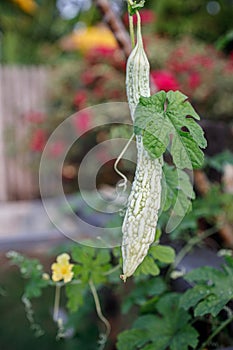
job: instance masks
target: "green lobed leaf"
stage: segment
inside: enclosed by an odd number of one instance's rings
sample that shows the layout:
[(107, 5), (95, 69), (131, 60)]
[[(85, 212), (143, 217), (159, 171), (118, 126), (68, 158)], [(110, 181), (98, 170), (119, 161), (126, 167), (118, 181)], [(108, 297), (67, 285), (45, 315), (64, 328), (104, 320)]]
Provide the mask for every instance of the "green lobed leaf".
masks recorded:
[(96, 284), (105, 282), (106, 280), (105, 272), (111, 268), (110, 261), (110, 251), (104, 248), (102, 249), (98, 248), (98, 249), (91, 247), (80, 245), (75, 245), (72, 250), (72, 258), (79, 264), (74, 268), (75, 276), (78, 278), (84, 283), (88, 283), (90, 279)]
[(195, 168), (193, 169), (199, 168), (203, 165), (204, 159), (204, 155), (203, 153), (196, 142), (191, 138), (190, 137), (187, 132), (179, 131), (181, 130), (176, 130), (176, 134), (173, 134), (173, 138), (171, 148), (171, 152), (173, 159), (175, 165), (179, 168), (186, 168), (190, 169)]
[(196, 306), (194, 313), (195, 317), (207, 315), (205, 314), (211, 314), (215, 317), (232, 298), (232, 294), (230, 299), (229, 296), (224, 296), (223, 294), (219, 296), (212, 294), (211, 294), (208, 296)]
[(67, 306), (70, 311), (70, 312), (74, 312), (78, 310), (81, 305), (82, 307), (83, 303), (83, 297), (86, 286), (86, 285), (81, 283), (77, 284), (74, 284), (70, 283), (66, 285), (66, 295), (68, 300), (67, 302)]
[(184, 293), (181, 302), (181, 306), (187, 309), (194, 306), (194, 312), (195, 316), (202, 316), (206, 314), (211, 314), (215, 316), (219, 313), (228, 302), (233, 299), (232, 278), (233, 272), (233, 268), (230, 264), (225, 266), (227, 267), (222, 270), (218, 270), (214, 268), (210, 267), (202, 267), (194, 270), (189, 273), (184, 277), (188, 282), (195, 283), (195, 286)]
[(189, 308), (194, 306), (207, 296), (210, 294), (210, 290), (206, 288), (206, 286), (201, 285), (197, 285), (192, 288), (187, 290), (184, 294), (181, 302), (181, 306), (186, 310), (190, 309)]
[(188, 101), (185, 95), (178, 91), (171, 91), (167, 92), (161, 91), (149, 97), (141, 97), (135, 112), (135, 117), (134, 130), (136, 135), (143, 135), (143, 143), (145, 148), (151, 156), (158, 158), (165, 152), (171, 141), (171, 153), (175, 165), (179, 168), (187, 168), (189, 169), (202, 167), (204, 159), (204, 154), (200, 148), (205, 148), (207, 144), (202, 128), (194, 121), (200, 119), (194, 109)]
[(142, 346), (146, 343), (145, 334), (144, 330), (137, 330), (133, 329), (128, 331), (128, 330), (123, 332), (119, 334), (117, 344), (117, 349), (120, 350), (133, 350), (137, 349)]
[[(118, 338), (117, 349), (120, 350), (130, 349), (155, 350), (164, 350), (168, 349), (175, 350), (187, 350), (190, 348), (196, 348), (198, 341), (198, 332), (188, 323), (191, 318), (187, 311), (179, 307), (179, 303), (182, 296), (175, 293), (168, 293), (160, 298), (156, 305), (156, 307), (158, 314), (149, 314), (139, 317), (135, 322), (131, 330), (121, 333)], [(127, 342), (130, 338), (130, 345), (127, 349)]]
[(163, 168), (162, 189), (163, 187), (162, 196), (162, 202), (161, 207), (164, 212), (172, 208), (174, 214), (180, 216), (184, 216), (191, 208), (191, 199), (195, 199), (195, 194), (189, 177), (183, 170), (179, 169), (174, 169), (176, 168), (165, 163), (164, 164)]

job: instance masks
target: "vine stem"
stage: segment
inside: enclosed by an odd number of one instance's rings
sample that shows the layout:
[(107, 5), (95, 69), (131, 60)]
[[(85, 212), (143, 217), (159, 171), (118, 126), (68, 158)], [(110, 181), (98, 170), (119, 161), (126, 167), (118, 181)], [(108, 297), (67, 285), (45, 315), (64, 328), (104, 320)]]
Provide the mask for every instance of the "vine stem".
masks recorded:
[(222, 323), (221, 322), (220, 326), (215, 329), (215, 330), (207, 339), (202, 345), (200, 348), (200, 350), (204, 350), (204, 349), (214, 337), (220, 333), (225, 327), (233, 321), (233, 314), (232, 316)]
[(59, 312), (60, 298), (61, 285), (57, 284), (56, 285), (55, 293), (54, 308), (53, 317), (54, 321), (58, 321)]
[(109, 322), (103, 314), (102, 311), (99, 298), (97, 292), (97, 291), (94, 284), (92, 280), (90, 278), (89, 283), (89, 284), (94, 300), (97, 314), (99, 318), (104, 324), (106, 328), (106, 337), (107, 339), (111, 331), (111, 326)]
[(123, 181), (123, 183), (119, 185), (119, 187), (123, 187), (123, 191), (125, 191), (127, 186), (127, 177), (118, 169), (118, 165), (121, 159), (128, 148), (130, 144), (134, 137), (134, 134), (132, 134), (131, 138), (130, 138), (120, 154), (114, 164), (114, 169), (119, 176), (122, 177)]
[(170, 267), (167, 272), (166, 279), (170, 277), (169, 276), (171, 272), (171, 270), (177, 267), (178, 265), (183, 259), (191, 250), (193, 247), (194, 246), (202, 241), (215, 233), (216, 233), (219, 228), (220, 227), (213, 227), (203, 232), (201, 236), (196, 236), (190, 239), (190, 240), (180, 251), (177, 255), (175, 261)]

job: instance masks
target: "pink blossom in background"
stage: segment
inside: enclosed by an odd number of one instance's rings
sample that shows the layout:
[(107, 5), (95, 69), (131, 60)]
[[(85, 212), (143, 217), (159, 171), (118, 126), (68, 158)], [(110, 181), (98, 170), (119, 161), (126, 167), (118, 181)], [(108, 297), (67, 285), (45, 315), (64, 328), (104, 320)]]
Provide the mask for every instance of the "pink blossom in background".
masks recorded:
[[(141, 12), (140, 13), (141, 19), (142, 24), (149, 24), (155, 22), (156, 18), (156, 14), (151, 10), (147, 9), (143, 9), (139, 11)], [(129, 23), (128, 14), (127, 12), (124, 16), (124, 23), (128, 26)], [(136, 26), (137, 20), (137, 19), (136, 15), (133, 15), (133, 21)]]
[(74, 125), (79, 135), (81, 132), (81, 134), (89, 130), (89, 129), (91, 125), (91, 116), (89, 111), (87, 111), (83, 110), (78, 113), (77, 114), (74, 118)]
[(86, 56), (85, 57), (89, 64), (93, 65), (97, 63), (103, 63), (103, 60), (106, 60), (112, 66), (116, 68), (121, 70), (125, 70), (125, 64), (126, 66), (125, 58), (121, 51), (117, 48), (112, 48), (104, 46), (97, 46), (90, 50)]
[(151, 75), (151, 79), (152, 85), (154, 84), (155, 88), (156, 86), (158, 90), (163, 90), (167, 92), (167, 91), (172, 90), (174, 91), (179, 90), (179, 84), (175, 77), (171, 72), (163, 70), (158, 70), (156, 71), (152, 71)]
[(45, 146), (47, 140), (45, 131), (41, 129), (37, 129), (32, 136), (30, 144), (30, 149), (35, 152), (42, 152)]
[(197, 72), (191, 72), (189, 76), (189, 86), (191, 89), (195, 89), (199, 87), (201, 83), (201, 77), (199, 73)]
[(206, 68), (208, 69), (212, 69), (214, 65), (214, 63), (213, 59), (207, 56), (203, 55), (197, 55), (196, 57), (195, 55), (193, 59), (194, 65), (196, 61), (196, 64)]
[(81, 76), (81, 80), (84, 85), (88, 85), (92, 84), (95, 80), (96, 77), (95, 76), (90, 70), (88, 70), (84, 72)]
[(46, 118), (45, 114), (42, 113), (37, 111), (31, 111), (27, 112), (24, 116), (24, 119), (25, 121), (37, 124), (40, 124), (44, 122)]
[(78, 90), (75, 95), (74, 100), (74, 105), (78, 110), (82, 109), (86, 106), (87, 98), (87, 92), (84, 90)]
[(93, 92), (93, 96), (94, 94), (95, 98), (100, 99), (104, 97), (105, 97), (106, 93), (106, 91), (105, 91), (103, 86), (99, 84), (92, 90)]
[(58, 157), (63, 154), (64, 150), (65, 150), (65, 146), (63, 142), (64, 141), (58, 141), (54, 142), (54, 143), (50, 145), (49, 151), (51, 156), (54, 157)]
[(92, 62), (92, 61), (96, 61), (96, 58), (100, 57), (103, 58), (112, 58), (112, 57), (116, 51), (116, 49), (114, 48), (103, 46), (99, 46), (95, 47), (91, 50), (90, 50), (86, 56), (86, 58)]

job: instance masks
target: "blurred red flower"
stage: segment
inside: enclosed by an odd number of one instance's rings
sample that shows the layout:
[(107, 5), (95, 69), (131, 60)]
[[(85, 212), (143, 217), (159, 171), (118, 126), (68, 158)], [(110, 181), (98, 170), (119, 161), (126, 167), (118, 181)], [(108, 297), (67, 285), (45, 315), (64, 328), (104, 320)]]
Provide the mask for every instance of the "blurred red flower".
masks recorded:
[(113, 48), (101, 45), (96, 47), (95, 47), (89, 51), (85, 57), (88, 63), (92, 65), (99, 63), (103, 63), (103, 61), (105, 61), (112, 66), (118, 69), (123, 70), (125, 69), (125, 58), (121, 51), (117, 48)]
[(191, 89), (195, 89), (199, 87), (201, 83), (201, 77), (199, 73), (197, 72), (191, 72), (189, 76), (189, 86)]
[(96, 46), (98, 47), (94, 47), (92, 50), (91, 49), (85, 57), (91, 61), (93, 60), (94, 62), (96, 59), (96, 57), (102, 57), (111, 58), (114, 54), (116, 50), (117, 49), (109, 47), (103, 46)]
[(89, 130), (91, 123), (91, 117), (90, 112), (83, 110), (76, 114), (74, 120), (74, 125), (79, 135), (81, 132), (81, 134)]
[(167, 92), (167, 91), (172, 90), (174, 91), (179, 90), (179, 84), (175, 77), (171, 72), (164, 70), (159, 70), (155, 71), (152, 71), (151, 76), (151, 80), (152, 82), (158, 90), (163, 90)]
[(74, 106), (79, 110), (85, 107), (86, 106), (87, 98), (87, 92), (85, 90), (81, 90), (81, 89), (77, 91), (74, 98)]
[(41, 129), (37, 129), (32, 136), (30, 144), (30, 149), (35, 152), (42, 152), (45, 146), (46, 142), (46, 136), (45, 131)]
[[(141, 20), (142, 24), (148, 24), (153, 23), (156, 19), (156, 15), (152, 10), (146, 9), (142, 9), (140, 12)], [(123, 19), (125, 24), (128, 25), (129, 23), (128, 13), (126, 13)], [(137, 23), (137, 19), (136, 15), (133, 15), (133, 21), (135, 25)]]

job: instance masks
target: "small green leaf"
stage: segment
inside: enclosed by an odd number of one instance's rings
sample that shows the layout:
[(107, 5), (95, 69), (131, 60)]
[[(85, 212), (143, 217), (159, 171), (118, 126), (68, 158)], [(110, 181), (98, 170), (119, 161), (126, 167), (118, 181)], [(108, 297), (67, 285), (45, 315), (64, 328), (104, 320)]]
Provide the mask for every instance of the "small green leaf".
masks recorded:
[(66, 285), (66, 295), (68, 299), (67, 306), (70, 311), (73, 312), (77, 311), (80, 306), (82, 306), (83, 302), (83, 297), (86, 286), (87, 285), (81, 284), (83, 283), (78, 284), (74, 284), (70, 283)]
[(144, 7), (145, 3), (145, 0), (132, 0), (132, 4), (129, 5), (129, 11), (130, 15), (132, 15), (136, 13), (136, 11), (137, 11)]
[(141, 275), (142, 274), (155, 276), (159, 275), (160, 271), (159, 267), (157, 265), (152, 257), (148, 254), (144, 259), (143, 261), (139, 266), (135, 272), (135, 276)]
[(152, 246), (150, 250), (150, 254), (154, 257), (153, 258), (165, 263), (169, 264), (175, 261), (175, 252), (173, 248), (169, 246), (165, 246), (159, 245), (156, 246)]

